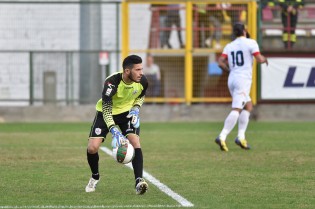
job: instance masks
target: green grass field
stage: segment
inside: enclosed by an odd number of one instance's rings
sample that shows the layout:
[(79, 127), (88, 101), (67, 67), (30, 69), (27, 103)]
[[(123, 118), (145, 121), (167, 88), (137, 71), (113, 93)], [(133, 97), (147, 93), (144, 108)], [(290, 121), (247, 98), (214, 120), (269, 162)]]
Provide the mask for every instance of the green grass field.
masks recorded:
[[(315, 123), (273, 123), (251, 122), (248, 129), (247, 138), (253, 148), (249, 151), (242, 150), (234, 144), (235, 130), (230, 134), (228, 141), (229, 153), (221, 152), (213, 140), (222, 128), (222, 123), (143, 123), (141, 129), (141, 140), (144, 157), (144, 169), (174, 191), (194, 204), (194, 208), (235, 209), (315, 209)], [(90, 177), (90, 172), (86, 159), (87, 136), (89, 132), (90, 123), (77, 123), (51, 124), (45, 123), (31, 124), (25, 123), (15, 124), (0, 124), (0, 208), (145, 208), (180, 208), (180, 204), (151, 184), (148, 193), (142, 196), (135, 196), (133, 176), (133, 172), (123, 165), (116, 163), (112, 157), (100, 150), (100, 166), (101, 180), (95, 193), (85, 193), (84, 189)], [(107, 140), (103, 145), (109, 147), (111, 140)]]

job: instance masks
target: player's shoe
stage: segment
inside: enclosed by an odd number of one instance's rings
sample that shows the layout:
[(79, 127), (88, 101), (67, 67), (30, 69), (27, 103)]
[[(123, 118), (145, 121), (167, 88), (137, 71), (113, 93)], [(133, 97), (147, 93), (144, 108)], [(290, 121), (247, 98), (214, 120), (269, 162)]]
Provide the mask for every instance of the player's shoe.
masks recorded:
[(250, 149), (250, 145), (247, 143), (246, 139), (239, 139), (238, 136), (235, 140), (235, 143), (243, 149), (248, 150)]
[(143, 178), (139, 178), (139, 181), (136, 186), (136, 194), (139, 195), (143, 195), (148, 189), (148, 185), (144, 179)]
[(226, 151), (227, 153), (228, 149), (228, 148), (225, 142), (226, 141), (221, 140), (220, 137), (218, 137), (215, 139), (215, 143), (217, 143), (222, 151)]
[(99, 181), (100, 180), (95, 180), (97, 179), (90, 178), (89, 182), (85, 189), (86, 192), (94, 192), (97, 185)]

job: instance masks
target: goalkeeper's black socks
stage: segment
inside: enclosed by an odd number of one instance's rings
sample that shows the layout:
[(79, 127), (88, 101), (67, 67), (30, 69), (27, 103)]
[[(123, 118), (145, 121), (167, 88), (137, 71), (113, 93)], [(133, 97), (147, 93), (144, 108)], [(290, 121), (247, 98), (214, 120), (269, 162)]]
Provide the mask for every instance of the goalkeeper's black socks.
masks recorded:
[(99, 180), (100, 176), (98, 172), (97, 174), (92, 174), (92, 178), (96, 180)]
[(92, 174), (93, 174), (92, 177), (97, 180), (99, 179), (99, 171), (98, 167), (99, 157), (98, 152), (94, 154), (92, 154), (88, 153), (88, 150), (87, 152), (87, 160), (89, 164)]
[(134, 171), (135, 178), (136, 180), (136, 184), (138, 183), (137, 181), (139, 177), (142, 178), (143, 172), (143, 157), (141, 148), (135, 148), (135, 156), (132, 162), (133, 167)]

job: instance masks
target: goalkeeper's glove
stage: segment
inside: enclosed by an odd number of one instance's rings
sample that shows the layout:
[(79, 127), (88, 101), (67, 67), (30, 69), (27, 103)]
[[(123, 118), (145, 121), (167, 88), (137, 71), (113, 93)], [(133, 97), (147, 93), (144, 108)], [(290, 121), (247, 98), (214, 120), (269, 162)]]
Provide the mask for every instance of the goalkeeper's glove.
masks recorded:
[(122, 134), (116, 127), (112, 127), (110, 130), (110, 131), (112, 135), (112, 142), (111, 144), (113, 149), (120, 146), (125, 144), (128, 143), (128, 139), (125, 138)]
[(127, 116), (127, 118), (131, 118), (131, 123), (134, 127), (135, 128), (139, 128), (140, 124), (139, 108), (140, 107), (135, 106), (133, 107), (132, 107)]

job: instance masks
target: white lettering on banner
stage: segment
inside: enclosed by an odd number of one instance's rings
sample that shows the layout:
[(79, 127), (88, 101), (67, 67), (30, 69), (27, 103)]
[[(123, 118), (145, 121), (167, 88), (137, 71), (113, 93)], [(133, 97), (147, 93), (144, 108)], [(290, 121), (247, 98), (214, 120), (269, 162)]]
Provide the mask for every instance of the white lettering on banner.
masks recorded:
[(261, 72), (261, 99), (272, 99), (276, 100), (281, 99), (315, 99), (315, 58), (268, 58), (269, 66), (262, 65)]

